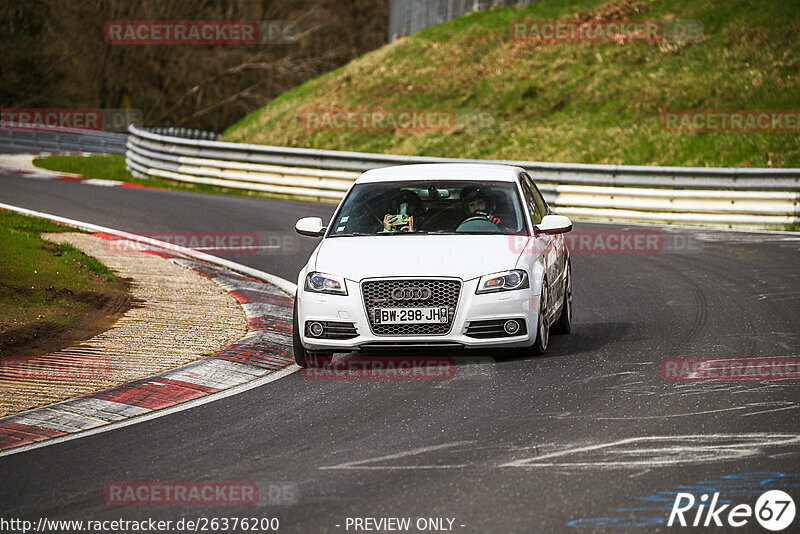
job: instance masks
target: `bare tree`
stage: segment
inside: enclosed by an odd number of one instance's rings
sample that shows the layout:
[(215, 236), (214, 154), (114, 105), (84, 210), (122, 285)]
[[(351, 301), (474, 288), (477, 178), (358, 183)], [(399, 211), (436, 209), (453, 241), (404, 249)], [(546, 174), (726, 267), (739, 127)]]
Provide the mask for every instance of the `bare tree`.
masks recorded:
[[(3, 107), (70, 107), (133, 108), (143, 111), (145, 124), (187, 126), (219, 131), (269, 102), (279, 94), (383, 44), (388, 24), (388, 0), (234, 0), (218, 3), (205, 0), (164, 1), (160, 0), (32, 0), (0, 7), (3, 49), (6, 56), (2, 63), (0, 93)], [(118, 20), (204, 20), (297, 21), (300, 40), (287, 44), (220, 45), (130, 45), (106, 43), (103, 32), (106, 22)]]

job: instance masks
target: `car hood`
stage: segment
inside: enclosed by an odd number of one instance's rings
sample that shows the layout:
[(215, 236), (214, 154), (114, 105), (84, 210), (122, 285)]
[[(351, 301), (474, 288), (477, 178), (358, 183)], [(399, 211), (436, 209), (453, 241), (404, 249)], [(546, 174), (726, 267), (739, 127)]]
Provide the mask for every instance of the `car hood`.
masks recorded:
[(351, 280), (359, 281), (365, 278), (403, 276), (438, 276), (455, 277), (468, 280), (487, 274), (515, 268), (521, 249), (520, 242), (524, 243), (527, 238), (523, 236), (495, 235), (393, 235), (389, 236), (364, 236), (327, 238), (319, 245), (314, 263), (316, 271), (343, 276)]

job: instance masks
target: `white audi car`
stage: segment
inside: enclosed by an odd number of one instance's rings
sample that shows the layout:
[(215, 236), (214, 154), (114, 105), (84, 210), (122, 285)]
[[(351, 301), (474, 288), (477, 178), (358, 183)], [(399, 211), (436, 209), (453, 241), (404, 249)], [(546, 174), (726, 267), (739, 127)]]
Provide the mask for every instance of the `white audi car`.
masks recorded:
[(553, 214), (529, 174), (520, 167), (482, 164), (433, 164), (398, 166), (367, 171), (358, 178), (343, 198), (327, 228), (317, 216), (300, 219), (295, 226), (299, 234), (323, 238), (299, 275), (294, 310), (294, 356), (299, 366), (331, 357), (333, 353), (386, 348), (508, 348), (518, 352), (544, 353), (551, 333), (567, 333), (571, 330), (572, 302), (570, 259), (563, 234), (573, 229), (569, 218)]

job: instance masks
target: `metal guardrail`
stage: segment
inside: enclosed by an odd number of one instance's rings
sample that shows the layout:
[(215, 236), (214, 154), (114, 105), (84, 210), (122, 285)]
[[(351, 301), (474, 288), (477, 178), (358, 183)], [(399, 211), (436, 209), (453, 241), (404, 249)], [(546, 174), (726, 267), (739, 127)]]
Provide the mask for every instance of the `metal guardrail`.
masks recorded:
[(311, 149), (303, 149), (239, 143), (202, 141), (159, 135), (133, 126), (128, 129), (132, 136), (129, 142), (136, 149), (147, 149), (155, 153), (208, 159), (323, 169), (331, 169), (363, 172), (372, 168), (396, 165), (422, 163), (495, 163), (519, 166), (537, 175), (540, 181), (565, 184), (648, 187), (746, 190), (779, 190), (800, 191), (800, 169), (723, 168), (635, 166), (575, 164), (504, 160), (483, 160), (394, 155)]
[(67, 129), (36, 127), (24, 128), (16, 125), (13, 129), (0, 129), (0, 148), (10, 148), (17, 150), (68, 152), (82, 152), (112, 154), (122, 154), (126, 152), (126, 146), (127, 134), (101, 131)]
[(219, 133), (212, 132), (190, 128), (176, 127), (158, 127), (146, 129), (150, 132), (167, 136), (171, 136), (190, 139), (215, 141), (220, 137)]
[(502, 163), (526, 168), (541, 186), (543, 194), (562, 214), (578, 218), (675, 223), (759, 228), (800, 223), (800, 169), (746, 169), (662, 167), (570, 164), (521, 161), (476, 160), (391, 155), (280, 147), (223, 142), (167, 136), (131, 126), (126, 163), (133, 174), (143, 177), (159, 177), (174, 180), (265, 192), (273, 194), (324, 201), (338, 201), (360, 172), (373, 168), (403, 164), (456, 162)]

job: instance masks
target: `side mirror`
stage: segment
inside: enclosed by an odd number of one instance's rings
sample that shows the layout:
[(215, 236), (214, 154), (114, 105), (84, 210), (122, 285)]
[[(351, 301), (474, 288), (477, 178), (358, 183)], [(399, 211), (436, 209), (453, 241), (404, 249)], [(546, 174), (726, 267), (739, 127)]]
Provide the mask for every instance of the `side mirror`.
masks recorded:
[(318, 217), (305, 217), (297, 221), (295, 227), (297, 233), (303, 235), (313, 237), (319, 237), (325, 234), (326, 229), (323, 225), (322, 219)]
[(568, 217), (557, 215), (547, 215), (542, 219), (541, 223), (535, 226), (536, 232), (551, 235), (566, 233), (571, 231), (573, 227), (571, 221)]

